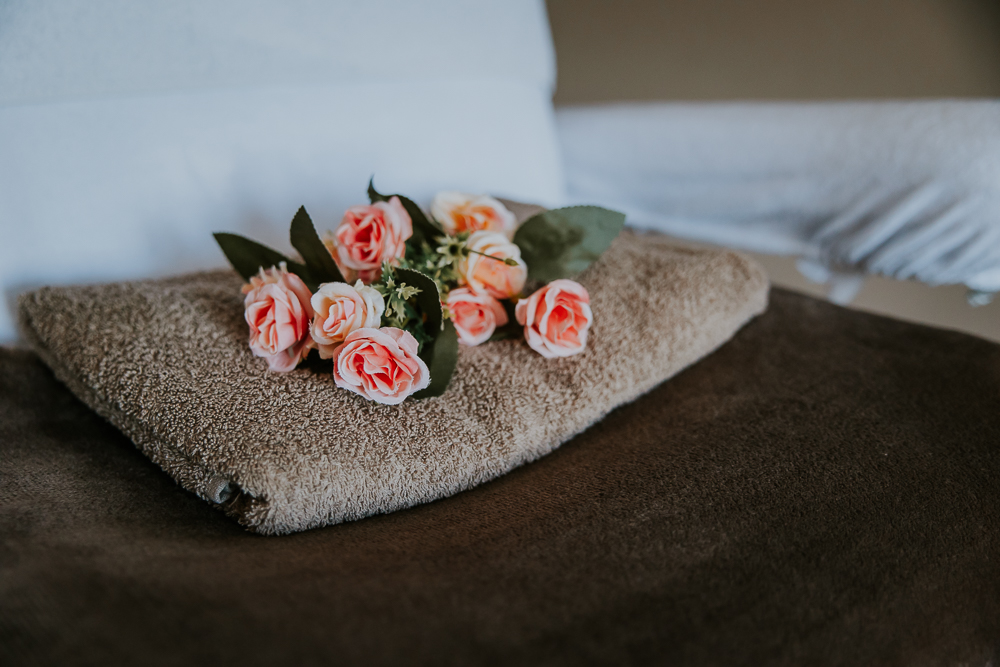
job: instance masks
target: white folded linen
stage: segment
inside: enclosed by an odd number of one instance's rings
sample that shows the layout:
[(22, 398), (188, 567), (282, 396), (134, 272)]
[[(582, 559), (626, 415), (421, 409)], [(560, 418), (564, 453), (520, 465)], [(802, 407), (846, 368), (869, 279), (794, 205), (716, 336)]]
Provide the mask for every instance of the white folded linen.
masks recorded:
[[(917, 101), (882, 103), (709, 103), (633, 104), (559, 109), (557, 122), (570, 198), (578, 202), (597, 202), (627, 212), (629, 224), (686, 238), (766, 253), (800, 256), (800, 268), (814, 279), (875, 273), (902, 279), (913, 278), (932, 284), (963, 283), (982, 293), (1000, 291), (1000, 101)], [(843, 302), (852, 296), (848, 288), (835, 295)]]

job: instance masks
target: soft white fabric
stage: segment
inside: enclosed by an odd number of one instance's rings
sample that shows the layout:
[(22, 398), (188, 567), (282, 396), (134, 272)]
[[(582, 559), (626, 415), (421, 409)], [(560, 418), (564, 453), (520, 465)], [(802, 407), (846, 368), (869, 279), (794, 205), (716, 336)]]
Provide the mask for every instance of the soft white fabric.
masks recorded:
[(327, 83), (367, 83), (390, 80), (491, 78), (512, 79), (549, 89), (555, 84), (555, 60), (542, 0), (280, 0), (171, 0), (160, 2), (136, 2), (132, 0), (5, 0), (0, 3), (0, 105), (191, 90)]
[(627, 211), (630, 225), (658, 229), (681, 237), (772, 254), (798, 255), (804, 274), (820, 282), (839, 277), (831, 296), (842, 302), (850, 300), (863, 272), (918, 279), (931, 284), (964, 283), (975, 291), (1000, 291), (1000, 101), (938, 101), (887, 103), (817, 103), (639, 104), (560, 109), (557, 118), (570, 198), (578, 202), (597, 202)]
[(565, 196), (550, 99), (554, 68), (544, 8), (539, 0), (469, 3), (459, 0), (305, 3), (184, 2), (137, 3), (102, 0), (74, 3), (40, 1), (0, 3), (0, 284), (9, 306), (0, 310), (0, 343), (16, 337), (10, 304), (17, 293), (34, 286), (155, 276), (225, 265), (210, 232), (235, 230), (288, 251), (287, 226), (297, 207), (305, 205), (321, 229), (333, 228), (348, 205), (365, 202), (369, 176), (383, 192), (403, 192), (425, 203), (442, 188), (489, 193), (555, 205)]

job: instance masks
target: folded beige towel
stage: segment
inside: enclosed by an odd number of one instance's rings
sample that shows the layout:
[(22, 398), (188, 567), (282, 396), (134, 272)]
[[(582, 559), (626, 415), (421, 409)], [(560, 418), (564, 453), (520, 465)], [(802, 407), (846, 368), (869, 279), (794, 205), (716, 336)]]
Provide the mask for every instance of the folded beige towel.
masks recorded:
[(170, 279), (84, 287), (45, 288), (21, 297), (20, 314), (25, 334), (59, 379), (91, 407), (127, 434), (146, 454), (186, 488), (215, 503), (254, 532), (282, 534), (398, 510), (469, 489), (546, 454), (623, 403), (632, 400), (714, 350), (767, 305), (768, 282), (762, 269), (748, 258), (731, 252), (678, 248), (660, 237), (625, 233), (578, 279), (590, 292), (594, 321), (585, 353), (564, 359), (545, 359), (517, 339), (461, 349), (453, 381), (444, 396), (384, 407), (337, 388), (329, 374), (302, 369), (286, 374), (274, 374), (248, 350), (239, 276), (229, 271), (194, 274)]

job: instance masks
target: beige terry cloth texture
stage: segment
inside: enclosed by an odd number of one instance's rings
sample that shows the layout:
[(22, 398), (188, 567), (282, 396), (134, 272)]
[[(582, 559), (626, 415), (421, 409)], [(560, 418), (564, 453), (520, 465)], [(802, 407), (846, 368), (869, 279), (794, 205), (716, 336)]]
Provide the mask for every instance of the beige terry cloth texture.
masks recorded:
[(144, 453), (188, 489), (214, 503), (251, 530), (266, 534), (283, 534), (402, 509), (467, 490), (548, 453), (619, 406), (634, 399), (714, 350), (767, 306), (768, 284), (764, 271), (751, 260), (737, 253), (676, 247), (661, 237), (624, 232), (598, 262), (578, 278), (591, 294), (594, 321), (585, 353), (553, 361), (536, 354), (520, 339), (461, 349), (452, 383), (444, 396), (385, 407), (336, 387), (330, 374), (301, 369), (285, 374), (272, 373), (248, 349), (239, 276), (226, 270), (166, 279), (95, 286), (44, 288), (21, 297), (20, 314), (24, 332), (45, 362), (78, 397), (128, 435)]

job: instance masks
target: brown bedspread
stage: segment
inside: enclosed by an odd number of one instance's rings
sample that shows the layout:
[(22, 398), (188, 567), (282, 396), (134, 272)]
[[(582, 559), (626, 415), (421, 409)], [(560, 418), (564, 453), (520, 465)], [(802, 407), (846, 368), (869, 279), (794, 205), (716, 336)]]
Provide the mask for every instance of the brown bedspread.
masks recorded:
[(249, 534), (172, 482), (111, 427), (82, 406), (27, 352), (0, 351), (0, 664), (780, 664), (997, 664), (1000, 640), (1000, 347), (979, 339), (861, 314), (775, 289), (770, 309), (714, 354), (587, 431), (551, 455), (475, 490), (403, 512), (275, 539)]

